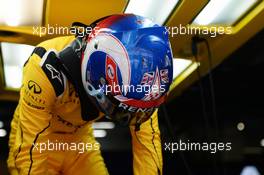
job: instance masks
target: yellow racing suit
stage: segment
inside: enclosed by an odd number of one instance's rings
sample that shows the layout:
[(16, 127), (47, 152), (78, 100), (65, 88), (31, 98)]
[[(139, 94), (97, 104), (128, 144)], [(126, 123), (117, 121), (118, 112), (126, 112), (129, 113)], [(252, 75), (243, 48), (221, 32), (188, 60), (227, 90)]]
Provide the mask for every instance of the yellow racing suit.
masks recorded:
[[(23, 69), (23, 80), (20, 92), (20, 99), (11, 124), (11, 130), (9, 142), (9, 157), (7, 161), (10, 174), (15, 175), (19, 174), (24, 175), (55, 175), (59, 174), (70, 175), (76, 175), (93, 174), (104, 175), (109, 174), (107, 170), (100, 152), (100, 146), (93, 136), (93, 130), (91, 126), (95, 120), (89, 121), (84, 121), (81, 116), (80, 101), (78, 96), (73, 86), (63, 73), (58, 70), (51, 64), (47, 67), (48, 51), (42, 57), (34, 53), (29, 58)], [(149, 120), (142, 124), (139, 131), (135, 131), (134, 127), (130, 126), (132, 138), (133, 164), (133, 173), (136, 175), (147, 175), (162, 174), (162, 158), (160, 138), (160, 133), (158, 125), (157, 110)], [(37, 46), (50, 50), (60, 51), (72, 42), (75, 38), (71, 36), (60, 37), (45, 41)], [(42, 66), (46, 64), (46, 68), (45, 72)], [(97, 118), (101, 118), (104, 115), (100, 114)], [(89, 105), (86, 109), (89, 110)]]

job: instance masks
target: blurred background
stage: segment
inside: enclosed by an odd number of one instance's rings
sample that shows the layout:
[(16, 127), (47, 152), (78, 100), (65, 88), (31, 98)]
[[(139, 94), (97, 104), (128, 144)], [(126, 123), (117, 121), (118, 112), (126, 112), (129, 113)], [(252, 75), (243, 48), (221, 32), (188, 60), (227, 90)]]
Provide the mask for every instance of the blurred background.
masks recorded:
[[(163, 145), (168, 142), (176, 142), (183, 140), (193, 142), (232, 142), (232, 151), (222, 151), (215, 154), (199, 151), (177, 151), (173, 154), (163, 149), (164, 175), (264, 175), (264, 169), (264, 73), (264, 0), (169, 0), (103, 0), (99, 1), (83, 0), (72, 1), (68, 0), (0, 0), (0, 175), (7, 175), (6, 161), (8, 154), (8, 138), (13, 112), (18, 102), (21, 83), (23, 65), (33, 50), (35, 45), (47, 39), (66, 34), (50, 34), (50, 31), (42, 31), (39, 27), (58, 26), (70, 27), (73, 22), (77, 21), (89, 24), (100, 17), (118, 13), (133, 13), (150, 18), (159, 24), (168, 27), (174, 59), (174, 78), (167, 103), (160, 108), (159, 113), (160, 126)], [(102, 145), (102, 151), (105, 161), (110, 173), (114, 175), (132, 174), (132, 158), (129, 129), (105, 120), (94, 124), (94, 134)]]

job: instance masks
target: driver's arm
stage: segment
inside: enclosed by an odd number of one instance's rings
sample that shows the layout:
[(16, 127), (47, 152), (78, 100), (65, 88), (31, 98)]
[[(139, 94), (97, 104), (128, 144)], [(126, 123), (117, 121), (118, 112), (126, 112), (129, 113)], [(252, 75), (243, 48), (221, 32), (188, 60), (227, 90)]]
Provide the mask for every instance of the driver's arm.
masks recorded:
[[(55, 93), (51, 84), (39, 65), (40, 59), (37, 55), (33, 54), (24, 68), (23, 73), (23, 85), (20, 92), (20, 99), (18, 108), (16, 112), (17, 117), (16, 120), (17, 124), (15, 126), (14, 131), (17, 131), (15, 136), (10, 138), (10, 142), (11, 150), (15, 151), (10, 153), (9, 157), (13, 157), (15, 167), (9, 164), (10, 165), (9, 170), (13, 172), (14, 170), (13, 168), (16, 168), (18, 174), (24, 175), (25, 174), (29, 175), (33, 174), (35, 175), (39, 174), (43, 175), (48, 174), (47, 161), (48, 157), (46, 151), (40, 152), (40, 143), (44, 143), (47, 141), (47, 137), (49, 133), (51, 114), (52, 107), (56, 97)], [(13, 158), (8, 158), (11, 160)]]
[(149, 120), (140, 125), (140, 129), (139, 131), (135, 131), (135, 127), (134, 126), (130, 126), (130, 130), (132, 137), (133, 160), (133, 169), (134, 175), (157, 175), (162, 174), (162, 165), (163, 167), (162, 158), (162, 150), (161, 145), (160, 132), (158, 122), (158, 115), (157, 110), (156, 110)]

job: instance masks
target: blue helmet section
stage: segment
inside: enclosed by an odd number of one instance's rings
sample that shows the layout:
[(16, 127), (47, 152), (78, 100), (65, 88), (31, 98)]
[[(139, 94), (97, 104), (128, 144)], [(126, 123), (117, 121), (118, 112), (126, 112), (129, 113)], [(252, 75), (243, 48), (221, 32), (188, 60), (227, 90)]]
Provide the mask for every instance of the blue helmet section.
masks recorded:
[(100, 89), (105, 93), (109, 92), (109, 85), (112, 85), (112, 95), (122, 97), (126, 99), (134, 99), (143, 101), (157, 100), (166, 94), (172, 81), (173, 70), (172, 61), (172, 54), (168, 34), (166, 31), (165, 27), (161, 27), (154, 23), (150, 20), (136, 15), (129, 14), (127, 15), (114, 15), (105, 19), (97, 25), (97, 31), (95, 31), (93, 36), (88, 39), (87, 47), (84, 53), (82, 64), (82, 75), (84, 86), (87, 80), (95, 89)]

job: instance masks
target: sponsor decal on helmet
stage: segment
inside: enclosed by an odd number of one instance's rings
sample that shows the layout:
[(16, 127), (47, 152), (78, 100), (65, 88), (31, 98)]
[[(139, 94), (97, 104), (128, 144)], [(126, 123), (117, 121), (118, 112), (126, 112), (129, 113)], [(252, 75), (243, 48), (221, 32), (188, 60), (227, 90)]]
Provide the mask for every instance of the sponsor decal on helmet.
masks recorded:
[(169, 69), (162, 69), (164, 70), (160, 70), (161, 82), (164, 84), (169, 83), (168, 70)]
[(126, 104), (121, 102), (118, 107), (123, 108), (123, 109), (128, 111), (131, 112), (135, 113), (136, 111), (136, 113), (139, 112), (150, 112), (154, 111), (155, 107), (149, 108), (143, 108), (132, 106), (130, 106)]
[(141, 85), (152, 85), (153, 83), (154, 78), (155, 76), (154, 72), (146, 72), (146, 74), (145, 72), (141, 81)]
[[(105, 72), (107, 83), (108, 81), (108, 86), (114, 87), (118, 85), (119, 85), (117, 73), (117, 66), (114, 60), (108, 55), (106, 57), (106, 64), (105, 64), (106, 66), (105, 71), (106, 69), (106, 74)], [(113, 87), (111, 91), (114, 95), (121, 94), (120, 88), (118, 89), (114, 88)]]
[(149, 93), (145, 95), (146, 96), (142, 99), (145, 101), (148, 101), (157, 99), (162, 95), (161, 88), (160, 77), (158, 67), (156, 69), (155, 75), (155, 79), (152, 80), (152, 85)]

